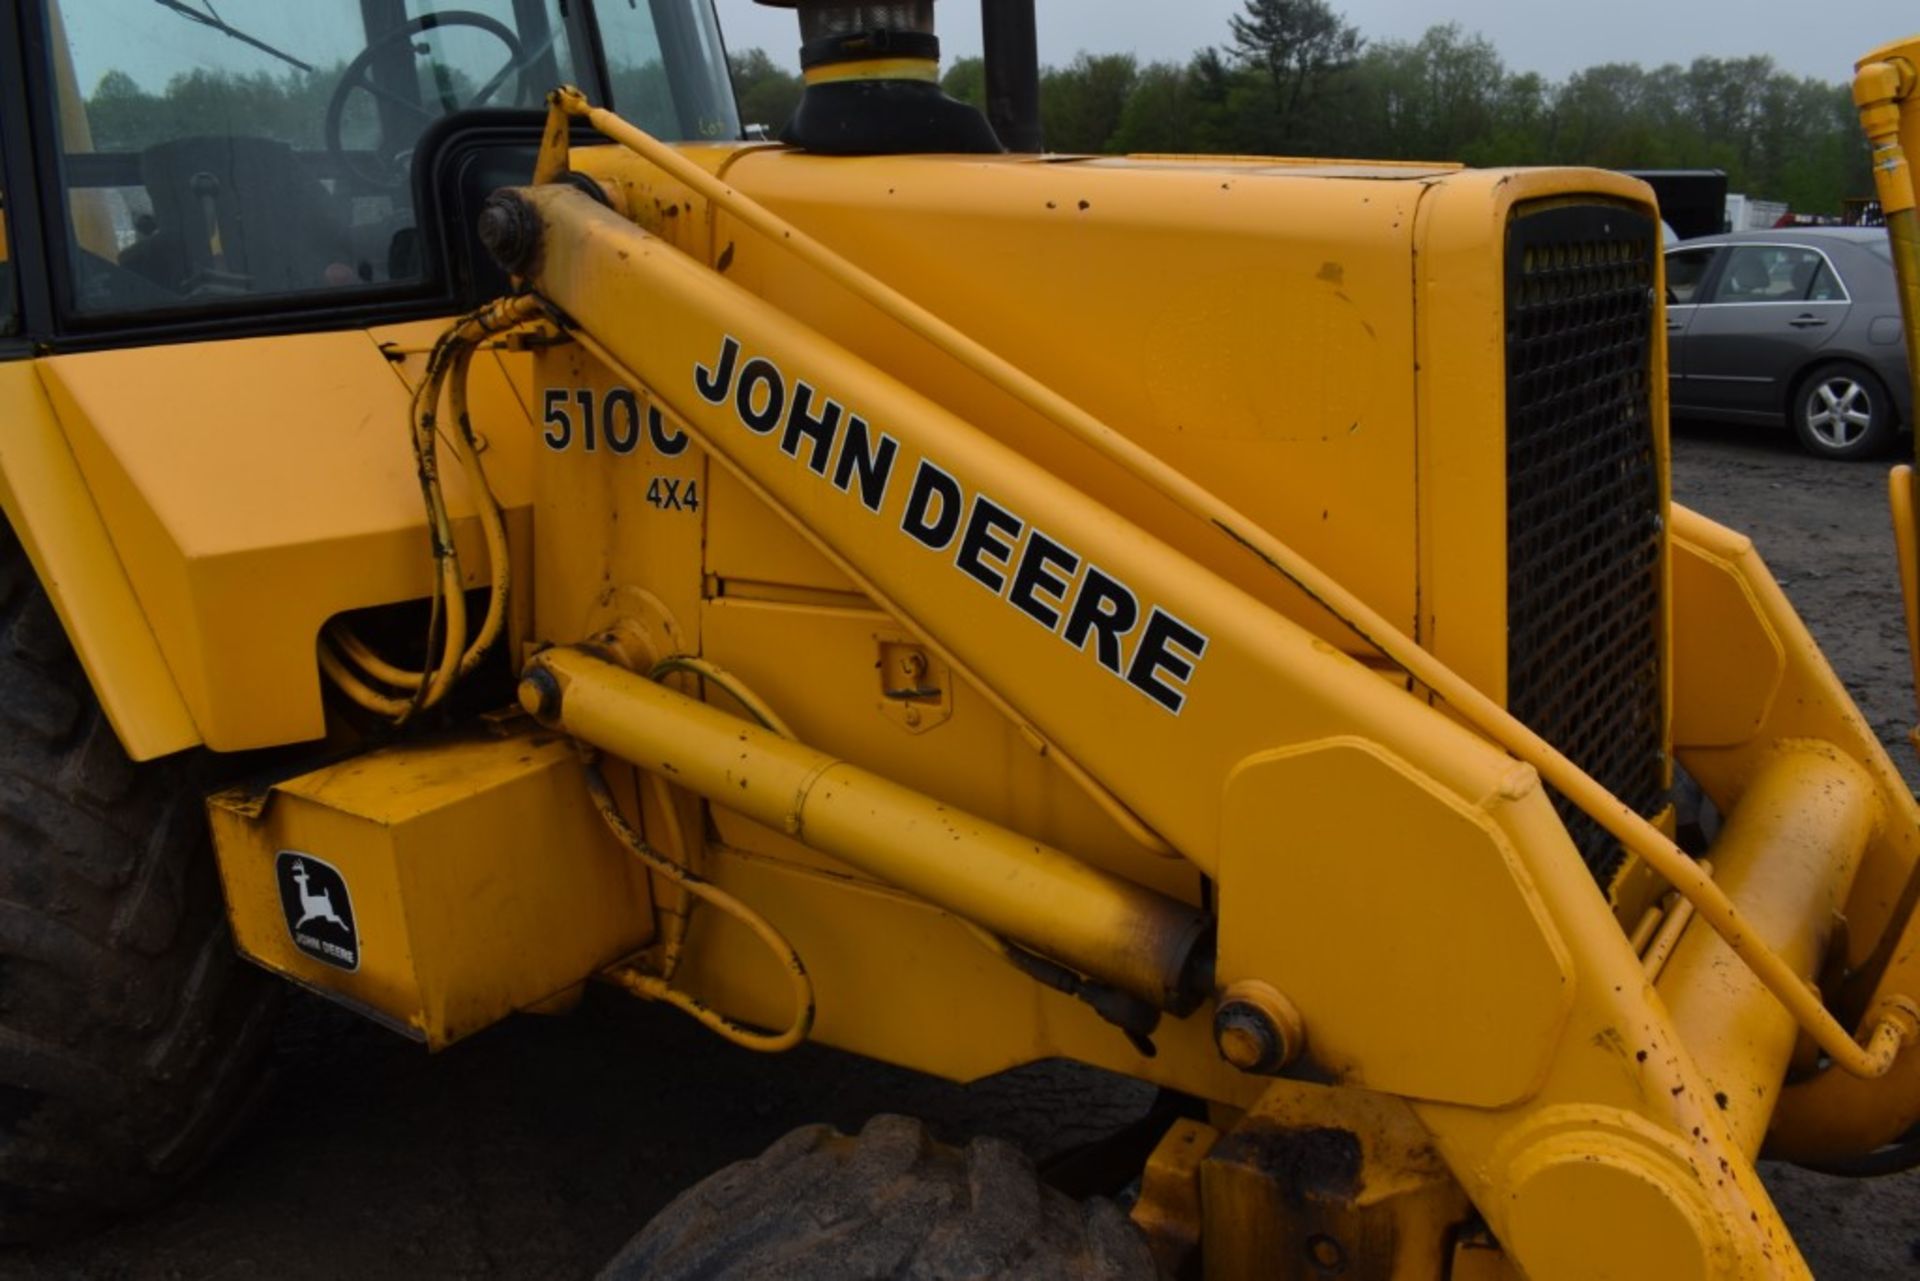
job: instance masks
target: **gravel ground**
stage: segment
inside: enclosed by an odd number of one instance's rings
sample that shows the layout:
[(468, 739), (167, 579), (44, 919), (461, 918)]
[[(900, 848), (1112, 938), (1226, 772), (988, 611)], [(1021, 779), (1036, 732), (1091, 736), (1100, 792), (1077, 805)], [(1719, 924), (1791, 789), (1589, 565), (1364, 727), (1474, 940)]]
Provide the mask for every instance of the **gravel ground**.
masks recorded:
[[(1144, 1110), (1147, 1090), (1073, 1067), (1047, 1064), (964, 1089), (809, 1046), (774, 1068), (662, 1009), (598, 998), (573, 1018), (514, 1020), (432, 1059), (410, 1044), (309, 997), (296, 995), (276, 1050), (277, 1076), (258, 1113), (224, 1157), (173, 1204), (74, 1246), (0, 1252), (0, 1278), (245, 1279), (586, 1277), (682, 1187), (811, 1120), (853, 1127), (880, 1110), (922, 1115), (948, 1138), (996, 1132), (1041, 1158), (1117, 1127)], [(1910, 778), (1920, 777), (1903, 739), (1914, 714), (1885, 510), (1885, 464), (1819, 464), (1797, 453), (1783, 434), (1689, 426), (1676, 431), (1675, 489), (1678, 500), (1751, 533)], [(1820, 1278), (1895, 1278), (1920, 1274), (1920, 1174), (1859, 1184), (1774, 1166), (1766, 1177)]]

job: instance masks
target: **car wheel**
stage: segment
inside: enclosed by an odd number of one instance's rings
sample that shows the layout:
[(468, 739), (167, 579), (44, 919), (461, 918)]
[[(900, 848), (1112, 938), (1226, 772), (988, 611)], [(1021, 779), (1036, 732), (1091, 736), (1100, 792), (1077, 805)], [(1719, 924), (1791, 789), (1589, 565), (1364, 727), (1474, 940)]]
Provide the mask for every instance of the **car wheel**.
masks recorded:
[(1892, 399), (1879, 379), (1865, 369), (1852, 364), (1834, 363), (1818, 367), (1803, 380), (1795, 396), (1792, 414), (1793, 427), (1803, 447), (1815, 456), (1843, 461), (1876, 457), (1889, 446), (1895, 433)]

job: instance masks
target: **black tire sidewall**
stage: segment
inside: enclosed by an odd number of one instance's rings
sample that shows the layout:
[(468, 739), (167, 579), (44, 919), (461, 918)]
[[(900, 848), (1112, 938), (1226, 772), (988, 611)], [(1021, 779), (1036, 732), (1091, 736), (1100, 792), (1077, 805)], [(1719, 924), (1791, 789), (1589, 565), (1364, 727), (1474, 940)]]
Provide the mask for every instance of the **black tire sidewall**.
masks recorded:
[(239, 958), (232, 945), (201, 799), (217, 776), (235, 767), (198, 750), (143, 764), (127, 759), (20, 543), (0, 517), (0, 685), (9, 695), (0, 749), (0, 970), (0, 1030), (12, 1043), (0, 1091), (13, 1105), (0, 1120), (0, 1243), (58, 1238), (165, 1197), (216, 1151), (258, 1099), (282, 987)]

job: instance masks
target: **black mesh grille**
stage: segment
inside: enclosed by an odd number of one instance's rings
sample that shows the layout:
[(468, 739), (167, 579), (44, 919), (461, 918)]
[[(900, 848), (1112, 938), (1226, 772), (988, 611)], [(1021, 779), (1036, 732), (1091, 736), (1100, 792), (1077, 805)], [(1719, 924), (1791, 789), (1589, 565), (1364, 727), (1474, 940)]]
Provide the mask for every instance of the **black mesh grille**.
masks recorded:
[[(1513, 713), (1638, 812), (1651, 817), (1666, 805), (1661, 679), (1661, 512), (1651, 402), (1655, 228), (1649, 218), (1619, 206), (1581, 204), (1522, 207), (1510, 224), (1507, 247), (1508, 705)], [(1583, 858), (1605, 886), (1623, 857), (1616, 840), (1554, 792), (1553, 800)]]

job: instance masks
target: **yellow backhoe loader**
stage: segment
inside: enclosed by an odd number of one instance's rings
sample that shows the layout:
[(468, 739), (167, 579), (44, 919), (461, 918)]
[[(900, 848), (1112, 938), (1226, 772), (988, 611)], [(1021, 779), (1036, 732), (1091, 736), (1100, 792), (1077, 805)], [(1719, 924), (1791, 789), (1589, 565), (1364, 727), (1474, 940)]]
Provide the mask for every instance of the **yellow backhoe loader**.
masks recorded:
[[(1754, 1168), (1759, 1153), (1820, 1165), (1901, 1156), (1920, 1111), (1920, 807), (1747, 539), (1669, 501), (1660, 219), (1645, 185), (1597, 170), (1042, 153), (1031, 0), (985, 0), (989, 114), (942, 94), (933, 1), (795, 0), (807, 96), (779, 142), (744, 141), (706, 0), (20, 1), (0, 29), (0, 506), (0, 1233), (24, 1240), (141, 1204), (207, 1159), (250, 1097), (280, 975), (437, 1050), (517, 1012), (566, 1010), (595, 980), (677, 1007), (729, 1040), (775, 1055), (808, 1039), (962, 1081), (1057, 1056), (1157, 1084), (1176, 1103), (1107, 1199), (1071, 1201), (1001, 1143), (942, 1148), (909, 1119), (802, 1132), (685, 1194), (608, 1266), (609, 1277), (1755, 1278), (1808, 1273)], [(1907, 148), (1920, 144), (1919, 42), (1868, 57), (1857, 81), (1909, 300), (1920, 287)], [(1910, 636), (1920, 634), (1912, 471), (1893, 479)]]

